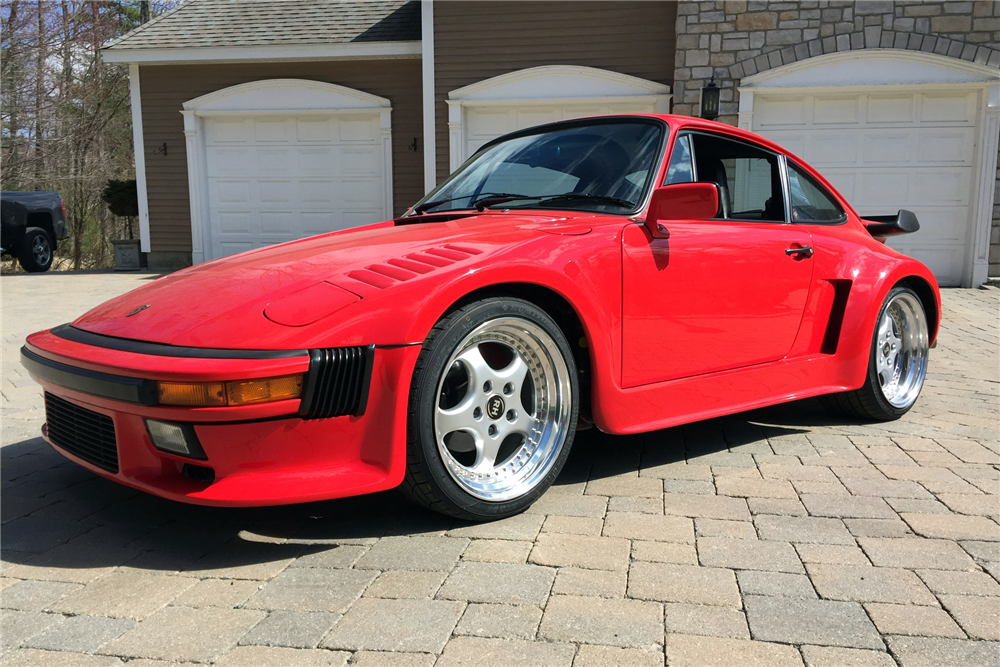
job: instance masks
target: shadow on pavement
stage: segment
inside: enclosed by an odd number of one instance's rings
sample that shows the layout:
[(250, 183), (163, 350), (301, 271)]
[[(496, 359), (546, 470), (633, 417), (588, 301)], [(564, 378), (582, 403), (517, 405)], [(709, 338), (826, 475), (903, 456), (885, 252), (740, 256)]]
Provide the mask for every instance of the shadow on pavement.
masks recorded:
[[(0, 448), (0, 510), (3, 565), (18, 564), (49, 568), (79, 569), (124, 566), (163, 571), (199, 572), (202, 576), (335, 550), (346, 544), (363, 544), (385, 536), (439, 534), (463, 523), (417, 507), (394, 491), (332, 501), (263, 508), (218, 508), (187, 505), (158, 498), (105, 480), (64, 459), (37, 437)], [(594, 429), (578, 432), (570, 458), (556, 486), (572, 485), (661, 465), (728, 453), (755, 453), (769, 447), (767, 438), (806, 432), (811, 425), (841, 423), (827, 416), (815, 401), (803, 401), (634, 436), (611, 436)]]

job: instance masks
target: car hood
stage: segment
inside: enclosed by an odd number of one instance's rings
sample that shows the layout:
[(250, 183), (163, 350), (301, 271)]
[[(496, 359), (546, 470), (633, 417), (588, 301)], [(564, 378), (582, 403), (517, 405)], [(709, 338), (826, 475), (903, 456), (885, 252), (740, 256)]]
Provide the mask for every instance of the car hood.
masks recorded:
[[(244, 349), (283, 349), (291, 342), (320, 346), (294, 333), (339, 311), (390, 291), (394, 285), (448, 279), (456, 271), (467, 272), (497, 252), (551, 234), (583, 234), (591, 230), (588, 225), (607, 217), (590, 214), (530, 216), (488, 212), (456, 219), (402, 225), (391, 221), (305, 239), (215, 260), (173, 273), (98, 306), (73, 322), (73, 326), (96, 334), (174, 345)], [(402, 341), (364, 341), (368, 343), (393, 343)]]

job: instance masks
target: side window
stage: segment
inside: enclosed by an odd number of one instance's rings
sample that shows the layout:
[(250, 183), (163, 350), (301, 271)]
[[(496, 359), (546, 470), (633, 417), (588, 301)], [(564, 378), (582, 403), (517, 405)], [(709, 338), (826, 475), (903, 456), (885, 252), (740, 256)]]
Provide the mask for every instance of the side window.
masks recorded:
[(690, 135), (683, 135), (678, 137), (675, 141), (673, 150), (664, 182), (664, 185), (693, 182), (694, 178), (692, 166), (690, 143)]
[(815, 181), (789, 162), (788, 172), (791, 213), (791, 222), (796, 223), (833, 223), (845, 220), (845, 213), (830, 195)]
[(716, 182), (720, 196), (720, 209), (716, 217), (727, 219), (755, 221), (784, 222), (785, 218), (783, 194), (778, 156), (750, 144), (706, 134), (693, 134), (692, 139), (698, 182)]

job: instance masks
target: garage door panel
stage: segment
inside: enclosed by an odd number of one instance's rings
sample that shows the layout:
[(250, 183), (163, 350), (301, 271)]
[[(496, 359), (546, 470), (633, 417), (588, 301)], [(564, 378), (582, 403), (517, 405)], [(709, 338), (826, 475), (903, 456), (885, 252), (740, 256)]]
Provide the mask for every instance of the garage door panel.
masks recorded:
[(260, 211), (259, 216), (260, 236), (262, 241), (279, 242), (293, 238), (298, 234), (298, 216), (294, 210), (289, 209), (264, 210)]
[(970, 125), (974, 125), (976, 118), (976, 102), (979, 94), (973, 92), (963, 94), (947, 93), (936, 94), (927, 93), (921, 94), (921, 113), (920, 122), (925, 123), (958, 123)]
[(773, 127), (806, 126), (809, 122), (809, 112), (811, 112), (811, 98), (762, 98), (755, 101), (755, 128), (762, 129)]
[(819, 97), (815, 99), (812, 120), (814, 125), (837, 124), (858, 124), (861, 120), (860, 99), (856, 96), (842, 98), (833, 98)]
[(212, 224), (214, 228), (224, 233), (229, 237), (235, 237), (242, 236), (248, 239), (253, 236), (253, 228), (254, 214), (250, 209), (244, 210), (233, 210), (221, 212), (217, 212), (212, 218)]
[(257, 182), (258, 204), (265, 205), (278, 203), (285, 204), (289, 204), (298, 198), (297, 183), (290, 180), (260, 180)]
[(377, 118), (349, 117), (343, 117), (339, 119), (339, 133), (340, 141), (350, 143), (354, 143), (371, 142), (377, 139), (379, 131), (379, 123)]
[(912, 124), (916, 119), (916, 98), (911, 94), (895, 95), (867, 95), (866, 122), (870, 125), (893, 124)]
[(289, 119), (274, 120), (266, 119), (258, 119), (254, 121), (254, 139), (258, 142), (287, 142), (291, 140), (294, 135), (294, 122)]
[(247, 136), (252, 127), (252, 119), (227, 120), (221, 119), (208, 119), (206, 122), (207, 144), (218, 143), (248, 143)]
[(330, 119), (308, 118), (301, 118), (296, 120), (296, 139), (300, 142), (330, 142), (337, 138), (339, 133)]
[(360, 174), (368, 174), (372, 175), (376, 174), (379, 168), (379, 152), (372, 148), (349, 148), (342, 151), (342, 157), (340, 167), (341, 173), (353, 175)]
[(952, 286), (961, 284), (961, 268), (964, 257), (964, 248), (959, 247), (943, 248), (932, 246), (919, 246), (888, 243), (892, 246), (898, 246), (897, 250), (924, 263), (931, 271), (942, 286)]
[(251, 152), (249, 148), (221, 147), (207, 147), (206, 152), (207, 166), (210, 173), (217, 176), (238, 176), (250, 174), (251, 165)]
[(226, 205), (241, 205), (245, 206), (251, 204), (250, 185), (250, 181), (246, 180), (231, 181), (215, 180), (214, 182), (210, 181), (209, 185), (210, 191), (210, 204), (217, 206)]
[(301, 208), (310, 207), (320, 205), (332, 207), (342, 198), (340, 183), (331, 179), (325, 180), (307, 180), (299, 181), (299, 193), (298, 202), (302, 205)]
[(269, 174), (281, 174), (290, 172), (292, 167), (291, 157), (292, 153), (291, 149), (287, 148), (267, 148), (254, 150), (255, 164), (258, 173)]
[(946, 131), (937, 131), (925, 130), (917, 134), (915, 144), (916, 162), (926, 164), (942, 164), (972, 166), (973, 160), (972, 147), (974, 139), (974, 128), (969, 128)]

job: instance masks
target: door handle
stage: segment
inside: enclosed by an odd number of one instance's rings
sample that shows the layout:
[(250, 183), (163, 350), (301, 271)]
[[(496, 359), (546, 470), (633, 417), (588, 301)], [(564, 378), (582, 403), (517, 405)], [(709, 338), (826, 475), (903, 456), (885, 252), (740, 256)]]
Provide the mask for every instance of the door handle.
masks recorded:
[(804, 247), (792, 248), (787, 248), (784, 253), (788, 256), (798, 255), (803, 256), (807, 258), (812, 256), (814, 253), (812, 246), (802, 246)]

